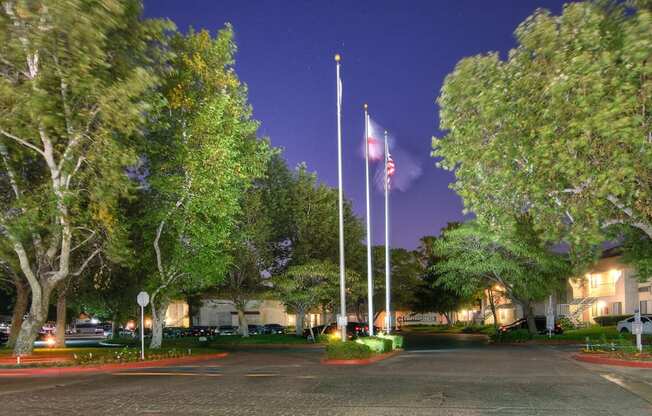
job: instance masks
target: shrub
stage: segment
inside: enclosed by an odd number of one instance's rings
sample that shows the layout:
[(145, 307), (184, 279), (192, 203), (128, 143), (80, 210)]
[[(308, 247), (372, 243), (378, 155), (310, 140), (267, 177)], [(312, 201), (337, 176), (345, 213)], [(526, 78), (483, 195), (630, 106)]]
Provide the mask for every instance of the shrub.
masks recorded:
[(618, 315), (598, 316), (593, 318), (595, 322), (601, 326), (613, 326), (617, 324), (619, 321), (632, 317), (631, 313), (630, 315)]
[(326, 354), (328, 359), (362, 359), (369, 358), (372, 354), (372, 350), (367, 345), (355, 342), (331, 341), (326, 346)]
[(487, 327), (489, 327), (493, 329), (493, 326), (489, 325), (470, 324), (472, 325), (470, 325), (464, 326), (461, 330), (462, 333), (482, 333), (486, 332)]
[(522, 329), (512, 330), (514, 331), (503, 332), (499, 332), (495, 334), (491, 335), (491, 341), (499, 343), (516, 343), (525, 342), (532, 339), (532, 334), (530, 334), (528, 330)]
[(558, 323), (564, 332), (565, 331), (576, 329), (576, 325), (570, 320), (570, 318), (564, 316), (559, 318)]
[(388, 339), (392, 341), (392, 350), (396, 349), (400, 349), (403, 348), (404, 341), (402, 336), (398, 335), (378, 335), (379, 338)]
[(382, 353), (391, 352), (393, 348), (393, 342), (391, 339), (378, 337), (361, 337), (354, 342), (358, 343), (363, 344), (369, 347), (373, 352), (378, 353)]

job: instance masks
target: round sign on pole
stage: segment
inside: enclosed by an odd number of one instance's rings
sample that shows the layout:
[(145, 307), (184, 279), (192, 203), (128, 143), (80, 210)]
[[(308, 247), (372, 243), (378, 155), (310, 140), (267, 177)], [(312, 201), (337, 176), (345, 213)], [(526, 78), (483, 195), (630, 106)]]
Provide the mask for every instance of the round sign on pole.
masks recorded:
[(143, 307), (147, 306), (149, 302), (149, 296), (147, 292), (141, 291), (137, 296), (137, 301), (140, 306)]

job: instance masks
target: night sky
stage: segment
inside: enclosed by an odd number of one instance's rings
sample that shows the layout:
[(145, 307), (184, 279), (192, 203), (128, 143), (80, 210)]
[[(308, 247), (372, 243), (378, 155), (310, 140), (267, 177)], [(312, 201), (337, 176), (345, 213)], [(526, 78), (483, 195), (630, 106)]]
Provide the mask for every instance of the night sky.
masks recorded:
[[(430, 153), (432, 136), (441, 136), (436, 100), (444, 78), (461, 58), (491, 51), (499, 51), (503, 57), (515, 44), (513, 33), (518, 24), (538, 8), (545, 8), (559, 15), (564, 1), (495, 0), (345, 1), (145, 0), (145, 16), (170, 18), (183, 31), (189, 27), (219, 30), (225, 22), (233, 23), (238, 47), (236, 69), (242, 81), (247, 84), (255, 118), (261, 122), (260, 135), (269, 137), (273, 145), (283, 147), (290, 167), (304, 160), (326, 184), (337, 186), (337, 156), (335, 98), (335, 70), (333, 54), (342, 53), (344, 170), (344, 192), (353, 202), (355, 210), (364, 220), (364, 160), (359, 156), (364, 129), (362, 106), (368, 102), (372, 117), (395, 137), (397, 175), (405, 173), (406, 163), (413, 172), (421, 168), (422, 174), (404, 190), (394, 192), (391, 198), (392, 246), (415, 248), (421, 236), (436, 234), (447, 222), (462, 220), (462, 201), (448, 186), (454, 175), (436, 168)], [(373, 243), (383, 244), (383, 198), (381, 192), (374, 188), (372, 219)]]

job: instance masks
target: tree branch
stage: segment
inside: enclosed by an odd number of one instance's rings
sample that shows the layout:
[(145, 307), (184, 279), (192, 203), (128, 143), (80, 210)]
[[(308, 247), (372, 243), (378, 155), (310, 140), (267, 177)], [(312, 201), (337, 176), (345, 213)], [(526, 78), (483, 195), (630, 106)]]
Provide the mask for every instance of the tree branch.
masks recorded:
[(35, 151), (41, 155), (41, 156), (45, 157), (45, 154), (43, 150), (23, 139), (6, 131), (5, 130), (0, 128), (0, 134), (1, 134), (17, 142), (22, 145), (27, 147)]

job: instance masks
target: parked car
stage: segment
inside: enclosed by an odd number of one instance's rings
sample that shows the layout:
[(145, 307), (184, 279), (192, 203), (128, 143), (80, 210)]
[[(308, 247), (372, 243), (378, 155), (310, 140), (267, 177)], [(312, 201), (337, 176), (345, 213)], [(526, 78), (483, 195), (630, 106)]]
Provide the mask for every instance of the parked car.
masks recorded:
[(189, 328), (188, 332), (188, 336), (198, 337), (199, 336), (209, 336), (214, 335), (215, 331), (214, 328), (207, 326), (193, 326)]
[(268, 324), (264, 325), (264, 333), (267, 334), (284, 334), (285, 332), (285, 327), (279, 324)]
[(238, 331), (238, 327), (231, 325), (222, 325), (218, 327), (218, 335), (237, 335)]
[[(524, 317), (507, 325), (502, 325), (499, 329), (500, 332), (507, 332), (519, 329), (528, 329), (527, 321)], [(546, 316), (535, 316), (535, 322), (537, 330), (540, 334), (545, 334), (548, 332), (547, 327), (547, 323)], [(559, 323), (555, 322), (555, 327), (552, 332), (555, 334), (562, 334), (563, 330)]]
[(163, 330), (163, 336), (167, 338), (178, 338), (184, 336), (184, 328), (176, 327), (165, 327)]
[[(618, 322), (616, 327), (618, 332), (625, 334), (628, 333), (633, 333), (632, 329), (632, 325), (635, 320), (633, 316), (632, 317), (622, 320)], [(641, 322), (643, 327), (642, 334), (652, 334), (652, 315), (641, 315)]]
[(248, 325), (248, 331), (249, 335), (257, 335), (264, 334), (265, 332), (264, 326), (260, 325)]

